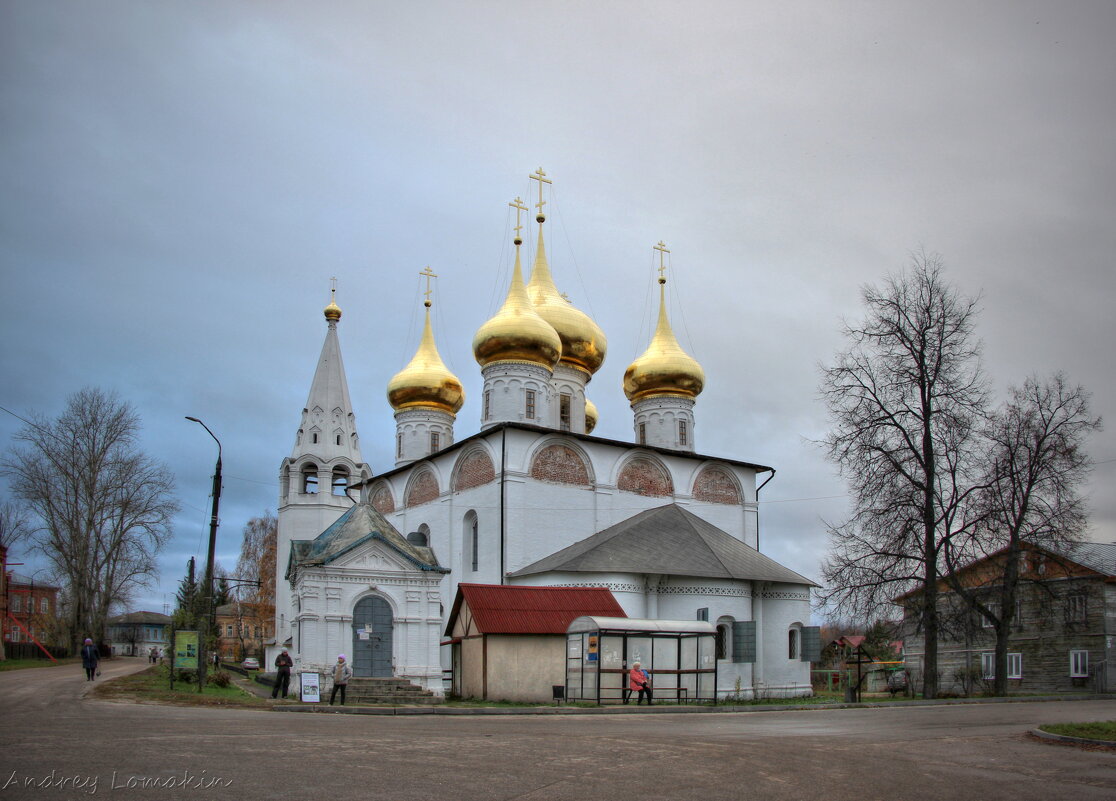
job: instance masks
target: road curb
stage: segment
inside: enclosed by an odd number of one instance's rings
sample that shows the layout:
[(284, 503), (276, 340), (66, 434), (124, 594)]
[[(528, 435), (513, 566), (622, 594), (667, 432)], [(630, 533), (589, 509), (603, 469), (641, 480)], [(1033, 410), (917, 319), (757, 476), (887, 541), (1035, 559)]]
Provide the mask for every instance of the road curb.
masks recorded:
[(1036, 728), (1031, 730), (1029, 734), (1038, 739), (1062, 744), (1079, 745), (1102, 746), (1116, 748), (1116, 741), (1075, 737), (1047, 732)]
[(951, 699), (936, 699), (920, 701), (816, 704), (725, 706), (690, 705), (686, 706), (655, 705), (648, 707), (617, 706), (595, 707), (470, 707), (430, 706), (321, 706), (313, 704), (287, 704), (271, 707), (271, 711), (293, 713), (371, 715), (497, 715), (558, 715), (673, 714), (760, 713), (788, 711), (894, 708), (1005, 703), (1035, 703), (1065, 701), (1116, 700), (1116, 694), (1092, 694), (1077, 696), (1044, 696), (1021, 698)]

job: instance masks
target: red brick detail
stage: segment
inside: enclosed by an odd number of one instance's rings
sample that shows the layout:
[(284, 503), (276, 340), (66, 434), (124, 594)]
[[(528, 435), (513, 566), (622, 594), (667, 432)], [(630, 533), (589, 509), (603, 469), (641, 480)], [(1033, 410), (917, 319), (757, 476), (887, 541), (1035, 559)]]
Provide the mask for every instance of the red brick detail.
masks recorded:
[(384, 485), (380, 485), (374, 492), (371, 499), (371, 504), (380, 514), (385, 515), (393, 513), (395, 509), (394, 501), (389, 488)]
[(695, 482), (693, 496), (697, 500), (714, 503), (738, 505), (742, 502), (739, 490), (736, 484), (725, 470), (719, 467), (707, 467), (701, 471)]
[(673, 485), (670, 477), (660, 465), (648, 458), (635, 458), (626, 464), (621, 471), (617, 485), (619, 490), (636, 493), (647, 496), (669, 496), (673, 494)]
[(453, 491), (457, 492), (486, 484), (495, 480), (495, 470), (491, 459), (487, 453), (482, 450), (473, 450), (463, 456), (458, 464), (454, 480)]
[(565, 445), (553, 444), (542, 449), (534, 457), (530, 471), (531, 477), (543, 481), (587, 487), (591, 486), (588, 470), (580, 454), (575, 450)]
[(423, 470), (411, 483), (407, 491), (405, 502), (405, 506), (410, 507), (422, 504), (436, 499), (439, 495), (439, 489), (433, 474), (428, 470)]

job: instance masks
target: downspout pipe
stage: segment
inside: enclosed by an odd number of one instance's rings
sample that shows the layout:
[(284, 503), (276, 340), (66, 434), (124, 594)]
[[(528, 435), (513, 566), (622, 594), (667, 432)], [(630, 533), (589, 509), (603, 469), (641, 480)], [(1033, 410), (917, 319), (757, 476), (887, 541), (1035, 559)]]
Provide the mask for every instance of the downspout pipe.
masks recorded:
[(756, 551), (760, 550), (759, 499), (760, 490), (775, 477), (776, 471), (774, 468), (770, 468), (770, 475), (756, 490), (756, 502), (757, 508), (756, 512), (757, 518), (757, 528)]

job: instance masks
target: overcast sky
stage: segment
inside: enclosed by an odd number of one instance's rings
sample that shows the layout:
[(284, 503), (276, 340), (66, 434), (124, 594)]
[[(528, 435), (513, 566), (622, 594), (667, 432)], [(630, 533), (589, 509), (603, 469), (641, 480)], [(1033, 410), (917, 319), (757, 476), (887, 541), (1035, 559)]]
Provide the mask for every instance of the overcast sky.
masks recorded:
[[(1116, 422), (1113, 302), (1116, 298), (1115, 4), (1108, 2), (510, 2), (23, 2), (0, 0), (0, 405), (22, 415), (60, 413), (69, 394), (87, 385), (115, 391), (143, 417), (142, 447), (175, 474), (182, 507), (158, 585), (139, 593), (134, 607), (163, 612), (192, 554), (204, 558), (215, 443), (184, 415), (202, 418), (225, 446), (218, 560), (232, 567), (246, 520), (276, 506), (279, 462), (290, 453), (326, 329), (321, 313), (337, 276), (341, 342), (365, 459), (377, 473), (393, 467), (394, 423), (384, 387), (413, 354), (420, 333), (423, 267), (436, 271), (435, 332), (441, 354), (468, 392), (454, 431), (459, 440), (479, 429), (481, 376), (470, 349), (472, 335), (504, 298), (510, 257), (509, 200), (532, 197), (528, 174), (541, 166), (555, 182), (547, 226), (550, 262), (559, 288), (601, 325), (609, 340), (608, 360), (589, 386), (602, 436), (630, 441), (633, 417), (620, 388), (624, 368), (646, 348), (653, 313), (654, 242), (669, 246), (671, 314), (679, 338), (705, 369), (708, 383), (695, 408), (697, 451), (777, 467), (761, 499), (761, 550), (814, 579), (826, 547), (825, 522), (845, 515), (844, 486), (813, 443), (828, 427), (818, 396), (818, 367), (842, 347), (840, 319), (860, 316), (860, 288), (904, 267), (913, 249), (941, 253), (951, 282), (984, 300), (979, 328), (988, 372), (1000, 396), (1027, 376), (1061, 370), (1093, 392), (1094, 411)], [(1116, 541), (1116, 432), (1093, 437), (1092, 539)], [(0, 412), (0, 447), (8, 448), (20, 421)]]

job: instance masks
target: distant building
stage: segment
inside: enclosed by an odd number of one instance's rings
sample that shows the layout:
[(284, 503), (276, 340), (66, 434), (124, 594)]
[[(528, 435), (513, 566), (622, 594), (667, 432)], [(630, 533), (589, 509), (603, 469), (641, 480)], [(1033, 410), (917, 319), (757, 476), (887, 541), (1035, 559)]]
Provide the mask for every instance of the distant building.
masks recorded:
[(31, 642), (33, 638), (40, 641), (50, 638), (54, 628), (51, 624), (58, 616), (58, 587), (8, 570), (4, 573), (3, 590), (3, 602), (5, 609), (3, 616), (3, 640), (10, 643)]
[(258, 656), (263, 661), (265, 643), (274, 640), (274, 607), (270, 605), (258, 605), (237, 601), (216, 607), (215, 614), (218, 639), (217, 648), (221, 659), (227, 661), (239, 661), (248, 656)]
[[(1019, 557), (1021, 582), (1018, 589), (1015, 622), (1009, 639), (1007, 667), (1009, 691), (1019, 692), (1103, 691), (1116, 683), (1105, 671), (1116, 657), (1116, 543), (1077, 542), (1065, 549), (1050, 549), (1026, 543)], [(939, 586), (941, 611), (945, 628), (939, 639), (940, 689), (949, 692), (967, 693), (980, 690), (995, 679), (995, 632), (990, 623), (965, 606), (943, 578)], [(895, 600), (904, 607), (905, 661), (918, 687), (921, 681), (925, 643), (917, 624), (916, 593), (910, 593)], [(968, 566), (959, 575), (964, 585), (986, 593), (990, 603), (998, 596), (1005, 554), (1001, 551)]]
[(164, 649), (170, 647), (171, 617), (160, 613), (140, 611), (109, 618), (106, 633), (113, 655), (136, 656), (148, 657), (154, 647), (161, 657)]

